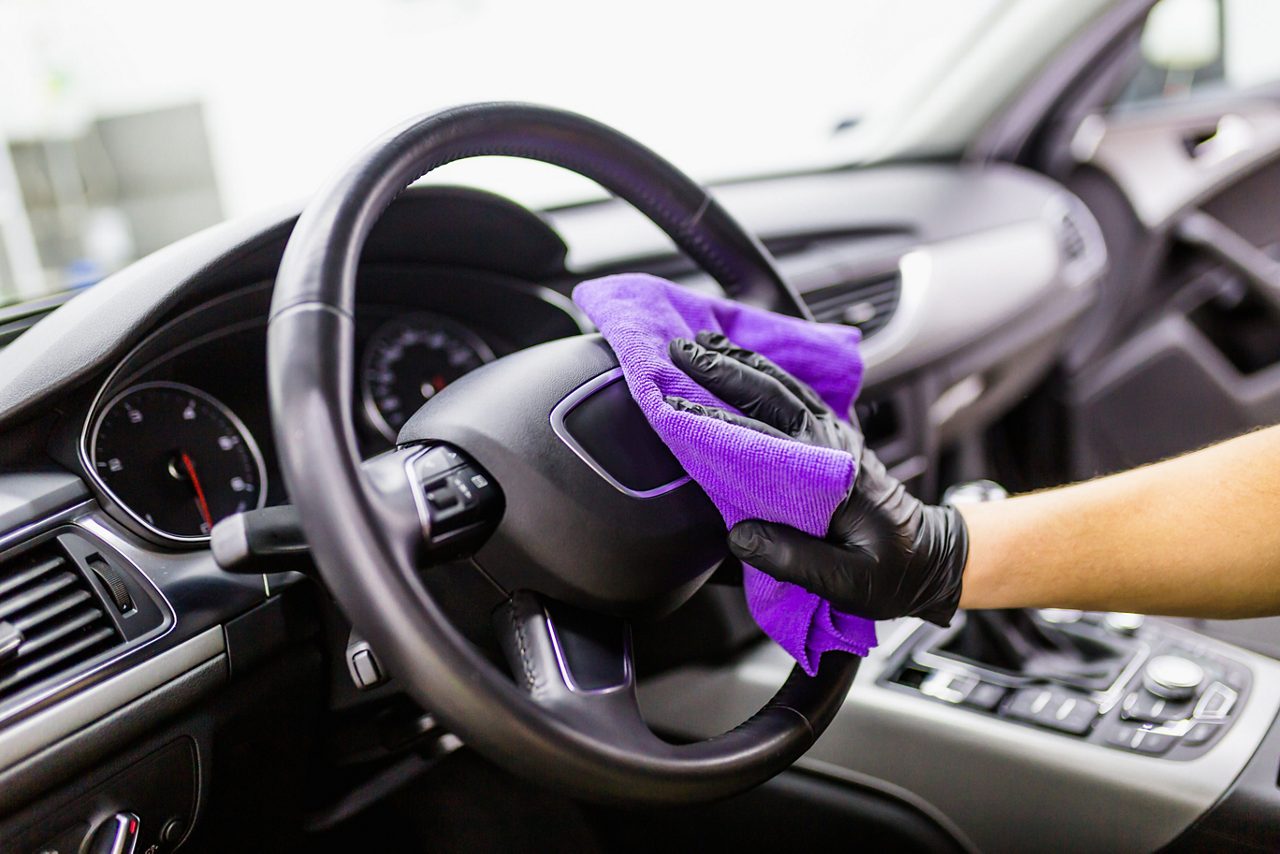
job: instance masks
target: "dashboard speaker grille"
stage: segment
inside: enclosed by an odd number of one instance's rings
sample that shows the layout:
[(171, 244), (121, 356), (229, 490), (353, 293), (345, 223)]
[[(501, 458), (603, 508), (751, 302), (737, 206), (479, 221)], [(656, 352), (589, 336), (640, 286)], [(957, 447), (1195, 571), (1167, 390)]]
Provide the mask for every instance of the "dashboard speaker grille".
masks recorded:
[(868, 338), (884, 327), (897, 309), (901, 292), (901, 279), (896, 271), (879, 277), (859, 279), (828, 286), (806, 293), (803, 297), (818, 321), (856, 326), (863, 332), (864, 338)]
[(39, 682), (66, 672), (80, 664), (123, 643), (123, 638), (99, 594), (57, 540), (49, 540), (0, 564), (0, 702)]

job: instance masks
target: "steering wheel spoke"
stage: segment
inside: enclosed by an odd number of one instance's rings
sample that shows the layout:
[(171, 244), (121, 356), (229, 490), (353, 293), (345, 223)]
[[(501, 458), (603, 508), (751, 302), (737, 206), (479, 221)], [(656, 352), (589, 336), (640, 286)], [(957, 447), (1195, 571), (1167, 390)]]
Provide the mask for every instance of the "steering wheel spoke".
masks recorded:
[(630, 624), (625, 621), (589, 612), (549, 600), (530, 591), (517, 591), (494, 613), (494, 625), (513, 677), (535, 702), (585, 732), (638, 747), (658, 740), (643, 721), (638, 704)]

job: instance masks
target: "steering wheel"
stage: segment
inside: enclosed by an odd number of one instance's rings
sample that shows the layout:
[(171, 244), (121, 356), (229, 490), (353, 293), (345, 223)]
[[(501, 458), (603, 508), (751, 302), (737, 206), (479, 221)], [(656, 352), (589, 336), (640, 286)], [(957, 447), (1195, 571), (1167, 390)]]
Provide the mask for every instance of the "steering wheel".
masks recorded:
[[(598, 334), (553, 341), (497, 360), (454, 382), (405, 423), (395, 450), (363, 463), (358, 453), (352, 411), (356, 271), (363, 244), (374, 222), (403, 188), (444, 163), (475, 156), (506, 155), (548, 162), (592, 179), (648, 216), (733, 297), (803, 317), (804, 306), (780, 276), (766, 250), (697, 184), (652, 152), (609, 127), (572, 113), (529, 105), (492, 103), (450, 109), (404, 124), (370, 146), (307, 205), (289, 240), (274, 289), (268, 334), (269, 393), (281, 467), (323, 581), (349, 619), (415, 700), (438, 716), (469, 745), (507, 769), (575, 796), (624, 803), (681, 803), (722, 797), (757, 785), (794, 763), (830, 723), (851, 686), (859, 659), (829, 652), (813, 679), (797, 667), (768, 704), (728, 734), (678, 745), (657, 737), (643, 721), (637, 702), (628, 621), (658, 617), (688, 600), (727, 556), (724, 524), (703, 491), (685, 476), (626, 393), (615, 355)], [(507, 597), (492, 620), (510, 667), (506, 673), (461, 635), (422, 580), (444, 556), (469, 559)]]

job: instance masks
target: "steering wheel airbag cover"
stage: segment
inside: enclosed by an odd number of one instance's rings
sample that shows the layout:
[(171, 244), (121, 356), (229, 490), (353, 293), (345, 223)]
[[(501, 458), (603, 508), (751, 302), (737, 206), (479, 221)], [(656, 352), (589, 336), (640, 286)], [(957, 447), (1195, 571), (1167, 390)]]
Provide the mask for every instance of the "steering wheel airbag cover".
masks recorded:
[[(621, 491), (594, 470), (556, 434), (548, 413), (573, 392), (619, 366), (615, 354), (598, 334), (551, 341), (492, 362), (452, 383), (404, 424), (398, 442), (443, 441), (461, 448), (502, 486), (508, 505), (499, 526), (475, 558), (482, 568), (506, 590), (532, 589), (585, 609), (625, 617), (658, 617), (683, 603), (727, 555), (723, 520), (700, 487), (686, 477), (679, 487), (644, 499)], [(661, 444), (630, 397), (626, 397), (647, 440)], [(627, 442), (611, 423), (600, 441)]]

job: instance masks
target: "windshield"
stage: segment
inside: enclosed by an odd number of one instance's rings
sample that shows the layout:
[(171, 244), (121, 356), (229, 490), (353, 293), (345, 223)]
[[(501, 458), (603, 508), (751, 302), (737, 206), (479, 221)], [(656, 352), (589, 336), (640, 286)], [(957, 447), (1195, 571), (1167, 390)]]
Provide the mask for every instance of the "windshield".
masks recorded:
[[(370, 138), (413, 115), (456, 103), (492, 99), (533, 101), (580, 111), (631, 134), (705, 182), (849, 162), (848, 130), (889, 105), (908, 82), (953, 57), (999, 0), (796, 0), (787, 4), (658, 0), (626, 6), (594, 0), (220, 0), (211, 3), (162, 0), (0, 0), (0, 304), (83, 286), (168, 243), (229, 217), (304, 198)], [(599, 195), (594, 185), (553, 167), (489, 158), (446, 166), (431, 179), (485, 187), (537, 207), (564, 204)]]

